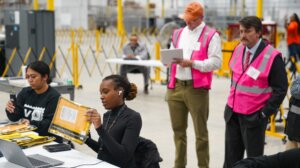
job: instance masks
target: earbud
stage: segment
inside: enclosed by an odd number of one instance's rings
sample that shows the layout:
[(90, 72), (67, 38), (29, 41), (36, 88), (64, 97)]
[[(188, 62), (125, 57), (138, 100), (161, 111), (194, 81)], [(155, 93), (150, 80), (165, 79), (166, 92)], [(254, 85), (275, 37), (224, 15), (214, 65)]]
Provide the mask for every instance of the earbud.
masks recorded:
[(118, 93), (118, 95), (121, 95), (122, 91), (120, 90)]

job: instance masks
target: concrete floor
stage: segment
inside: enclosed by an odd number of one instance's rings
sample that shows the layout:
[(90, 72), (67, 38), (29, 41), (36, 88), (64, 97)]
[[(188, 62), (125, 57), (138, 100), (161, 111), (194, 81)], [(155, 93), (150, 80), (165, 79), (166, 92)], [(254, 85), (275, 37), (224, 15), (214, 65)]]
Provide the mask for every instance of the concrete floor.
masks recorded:
[[(139, 88), (139, 92), (135, 100), (126, 102), (128, 106), (141, 113), (143, 124), (141, 135), (142, 136), (152, 140), (155, 142), (163, 159), (161, 163), (161, 168), (169, 168), (173, 166), (175, 149), (173, 141), (173, 137), (167, 103), (165, 101), (166, 86), (158, 83), (154, 83), (149, 95), (144, 95), (143, 90), (142, 75), (129, 75), (129, 80), (137, 84)], [(221, 168), (224, 160), (224, 130), (225, 125), (223, 117), (223, 113), (227, 97), (229, 92), (230, 80), (227, 78), (214, 76), (212, 89), (210, 92), (210, 111), (208, 123), (210, 146), (210, 167), (215, 168)], [(105, 111), (100, 102), (98, 88), (99, 88), (99, 84), (102, 79), (101, 77), (97, 78), (93, 77), (80, 81), (84, 89), (77, 89), (75, 95), (75, 101), (82, 104), (98, 109), (102, 115)], [(192, 122), (189, 117), (189, 126), (187, 131), (188, 137), (188, 161), (187, 168), (197, 168), (197, 162), (195, 150), (195, 141)], [(273, 154), (284, 150), (284, 145), (280, 139), (273, 137), (267, 137), (266, 141), (267, 143), (265, 147), (265, 154)], [(0, 99), (1, 103), (0, 108), (3, 110), (1, 118), (5, 118), (4, 106), (10, 96), (5, 93), (0, 93)], [(82, 152), (87, 153), (96, 157), (96, 153), (95, 153), (85, 145), (76, 145), (76, 149)], [(98, 138), (92, 126), (91, 128), (92, 132), (92, 136), (96, 139)], [(68, 95), (62, 95), (68, 98)], [(278, 128), (282, 130), (282, 126)]]

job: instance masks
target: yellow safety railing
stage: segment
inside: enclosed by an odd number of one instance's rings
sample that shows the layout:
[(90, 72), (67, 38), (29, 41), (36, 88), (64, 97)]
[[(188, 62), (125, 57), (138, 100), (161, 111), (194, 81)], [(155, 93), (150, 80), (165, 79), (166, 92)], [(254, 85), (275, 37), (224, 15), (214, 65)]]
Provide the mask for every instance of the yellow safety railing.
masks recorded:
[[(94, 62), (91, 69), (91, 73), (92, 75), (95, 69), (97, 64), (95, 63), (97, 63), (100, 56), (98, 55), (101, 53), (97, 52), (96, 51), (96, 55), (94, 55)], [(99, 69), (98, 69), (99, 71), (101, 70)], [(99, 68), (99, 67), (98, 66), (98, 68)]]
[(73, 82), (74, 86), (78, 88), (80, 86), (78, 78), (78, 47), (75, 43), (75, 34), (74, 30), (70, 33), (72, 33), (72, 41), (71, 45), (72, 55), (73, 74), (72, 72)]
[[(71, 49), (73, 48), (69, 48), (67, 52), (67, 54), (65, 58), (64, 57), (65, 61), (64, 59), (63, 64), (61, 68), (60, 74), (62, 74), (65, 70), (66, 65), (67, 67), (67, 59), (68, 61), (71, 54)], [(62, 54), (62, 51), (60, 50), (61, 51)], [(60, 46), (59, 48), (60, 49)]]
[[(29, 48), (27, 51), (27, 52), (24, 59), (22, 63), (23, 66), (27, 64), (26, 63), (28, 59), (30, 54), (31, 54), (32, 48)], [(17, 76), (21, 76), (22, 70), (22, 66), (20, 66)]]
[(231, 74), (230, 73), (229, 62), (233, 51), (235, 47), (239, 42), (240, 41), (226, 41), (222, 43), (222, 64), (220, 69), (215, 71), (214, 73), (219, 76), (228, 77), (230, 77)]
[(10, 65), (12, 62), (12, 61), (14, 58), (16, 54), (17, 50), (17, 48), (14, 48), (9, 60), (2, 75), (2, 77), (5, 77), (9, 69)]
[[(69, 30), (66, 29), (56, 30), (56, 40), (59, 45), (59, 47), (55, 49), (54, 55), (52, 57), (49, 55), (51, 61), (49, 65), (51, 68), (55, 68), (54, 63), (57, 57), (62, 58), (60, 54), (63, 54), (64, 51), (67, 51), (64, 59), (62, 63), (63, 64), (59, 64), (60, 70), (55, 72), (59, 74), (64, 73), (66, 67), (66, 63), (72, 63), (70, 56), (71, 54), (73, 59), (74, 58), (74, 47), (72, 48), (72, 43), (77, 46), (75, 50), (78, 49), (82, 50), (84, 54), (82, 54), (77, 51), (77, 57), (78, 55), (80, 60), (78, 68), (78, 80), (80, 79), (80, 75), (84, 68), (84, 63), (82, 64), (81, 60), (90, 60), (92, 54), (96, 56), (98, 63), (105, 62), (101, 58), (103, 55), (101, 50), (105, 49), (108, 57), (114, 56), (113, 50), (113, 46), (118, 49), (118, 55), (120, 54), (125, 43), (127, 43), (127, 35), (118, 36), (118, 31), (115, 29), (107, 29), (105, 33), (102, 34), (101, 30), (86, 31), (81, 28), (77, 29)], [(149, 44), (154, 51), (149, 54), (157, 56), (159, 55), (159, 51), (154, 48), (158, 48), (156, 43), (156, 35), (148, 32), (153, 32), (157, 31), (153, 29), (137, 29), (135, 30), (143, 40), (149, 47)], [(25, 65), (33, 54), (37, 60), (43, 60), (49, 58), (44, 55), (48, 53), (47, 48), (43, 47), (40, 53), (35, 53), (33, 49), (28, 49), (23, 61), (22, 56), (19, 57), (22, 61), (22, 65)], [(15, 55), (19, 52), (16, 48), (10, 58), (11, 62), (6, 64), (9, 65), (15, 59)], [(108, 64), (104, 63), (104, 65), (99, 67), (104, 71)], [(17, 75), (20, 76), (21, 72), (21, 68), (18, 67)], [(6, 69), (5, 76), (10, 69), (7, 65)], [(91, 73), (91, 66), (88, 66), (87, 71)], [(156, 80), (160, 80), (160, 76), (155, 75)], [(66, 44), (70, 49), (66, 50)], [(96, 65), (94, 62), (93, 70)], [(72, 72), (72, 78), (73, 76), (73, 69)], [(86, 46), (89, 46), (87, 50)]]
[[(98, 30), (88, 31), (84, 31), (81, 29), (73, 30), (60, 30), (56, 32), (56, 38), (61, 40), (58, 47), (54, 51), (53, 55), (49, 55), (49, 50), (44, 46), (38, 54), (32, 48), (28, 48), (24, 58), (20, 55), (22, 62), (20, 67), (18, 67), (17, 76), (20, 76), (22, 72), (22, 65), (28, 64), (28, 60), (32, 60), (30, 56), (35, 56), (35, 60), (49, 60), (50, 57), (49, 67), (52, 71), (53, 67), (57, 76), (66, 78), (70, 75), (72, 78), (74, 86), (77, 88), (81, 86), (79, 82), (85, 68), (89, 76), (92, 76), (96, 67), (101, 77), (106, 73), (119, 73), (112, 69), (110, 64), (106, 63), (105, 60), (120, 55), (122, 50), (117, 51), (116, 49), (127, 42), (127, 36), (117, 36), (117, 31), (113, 30), (109, 30), (103, 34)], [(160, 45), (157, 41), (155, 35), (139, 33), (140, 37), (147, 45), (153, 59), (160, 60)], [(19, 53), (19, 49), (14, 49), (8, 61), (2, 76), (6, 76), (14, 60)], [(161, 78), (161, 68), (154, 68), (155, 77), (151, 80), (163, 82)], [(59, 71), (55, 65), (55, 64), (59, 65)], [(68, 70), (70, 74), (65, 74)], [(55, 62), (59, 59), (58, 63)]]
[[(267, 130), (265, 131), (266, 135), (275, 137), (279, 138), (283, 140), (285, 140), (285, 134), (281, 133), (278, 133), (276, 130), (276, 124), (275, 115), (273, 115), (275, 114), (271, 115), (270, 120), (270, 126), (269, 130)], [(284, 117), (283, 118), (284, 114), (284, 109), (282, 105), (281, 105), (279, 109), (280, 115), (283, 122), (284, 127), (286, 125), (286, 121)]]
[(298, 62), (296, 61), (295, 56), (291, 56), (291, 63), (294, 64), (297, 72), (300, 73), (300, 66)]
[(55, 50), (54, 54), (49, 65), (49, 69), (51, 70), (52, 69), (56, 59), (57, 54), (57, 50)]
[[(155, 44), (155, 58), (156, 60), (160, 60), (160, 44), (161, 43), (157, 42)], [(160, 67), (155, 67), (155, 76), (154, 80), (157, 81), (162, 82), (161, 75), (160, 77), (161, 69)]]
[(96, 51), (101, 51), (100, 46), (100, 39), (101, 31), (97, 30), (95, 31), (96, 37), (96, 44), (95, 42), (96, 46)]
[(46, 47), (43, 47), (43, 48), (39, 56), (38, 60), (41, 61), (42, 60), (44, 56), (46, 51)]
[[(87, 62), (86, 61), (89, 55), (89, 53), (92, 51), (89, 49), (87, 49), (86, 54), (83, 56), (81, 52), (82, 59), (82, 63), (81, 66), (79, 70), (78, 78), (80, 78), (81, 74), (83, 70), (83, 67), (86, 66), (86, 69), (90, 77), (91, 77), (91, 74), (88, 68)], [(81, 51), (80, 48), (79, 46), (79, 51)]]

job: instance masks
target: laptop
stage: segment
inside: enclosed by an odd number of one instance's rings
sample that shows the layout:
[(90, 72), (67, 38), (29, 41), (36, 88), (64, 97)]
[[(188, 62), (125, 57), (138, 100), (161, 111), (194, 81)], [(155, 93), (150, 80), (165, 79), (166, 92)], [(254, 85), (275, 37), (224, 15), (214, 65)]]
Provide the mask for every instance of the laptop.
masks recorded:
[(5, 158), (10, 162), (27, 168), (46, 168), (55, 166), (60, 165), (62, 165), (64, 162), (54, 159), (42, 155), (36, 154), (32, 155), (28, 155), (28, 158), (25, 154), (20, 147), (16, 144), (15, 143), (3, 140), (0, 139), (0, 150)]

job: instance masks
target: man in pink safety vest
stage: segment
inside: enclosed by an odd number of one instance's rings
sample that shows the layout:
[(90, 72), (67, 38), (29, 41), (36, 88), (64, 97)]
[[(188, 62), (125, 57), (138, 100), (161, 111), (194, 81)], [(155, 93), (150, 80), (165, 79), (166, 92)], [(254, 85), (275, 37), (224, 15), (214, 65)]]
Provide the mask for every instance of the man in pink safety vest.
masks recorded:
[(209, 168), (209, 146), (207, 124), (209, 109), (209, 90), (211, 87), (212, 75), (212, 71), (218, 69), (221, 65), (222, 56), (221, 47), (221, 41), (219, 36), (214, 29), (210, 28), (203, 22), (204, 10), (203, 5), (197, 2), (191, 2), (186, 8), (183, 17), (187, 25), (186, 27), (174, 31), (172, 38), (171, 48), (179, 48), (183, 49), (183, 59), (176, 59), (171, 66), (171, 71), (166, 98), (168, 103), (173, 131), (176, 150), (174, 168), (184, 168), (187, 163), (186, 158), (187, 146), (186, 133), (188, 116), (189, 112), (193, 121), (196, 137), (196, 148), (198, 163), (198, 167), (205, 168)]
[(241, 43), (237, 46), (233, 52), (229, 65), (232, 71), (232, 75), (230, 93), (228, 98), (224, 116), (226, 124), (225, 139), (225, 155), (224, 168), (232, 168), (235, 162), (243, 159), (245, 150), (248, 157), (262, 156), (264, 151), (265, 133), (268, 117), (278, 111), (279, 107), (283, 100), (286, 94), (288, 86), (287, 81), (287, 77), (285, 69), (285, 65), (282, 59), (281, 53), (262, 39), (262, 24), (260, 19), (255, 16), (247, 16), (240, 20), (240, 33)]

